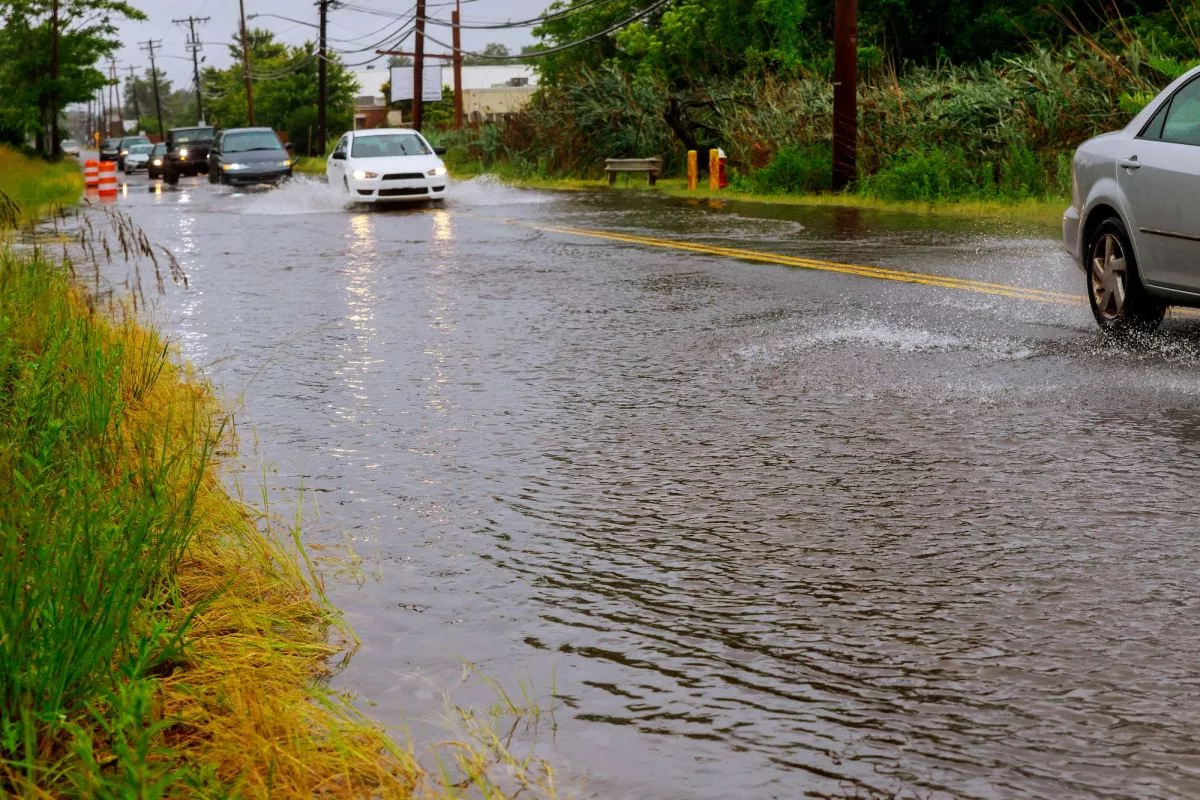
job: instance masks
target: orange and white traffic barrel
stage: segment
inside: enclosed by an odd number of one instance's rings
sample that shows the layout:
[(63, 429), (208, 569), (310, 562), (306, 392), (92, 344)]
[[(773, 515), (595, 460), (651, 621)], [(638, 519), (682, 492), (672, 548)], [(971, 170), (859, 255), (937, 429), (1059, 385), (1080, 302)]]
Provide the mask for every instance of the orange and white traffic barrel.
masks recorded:
[(118, 186), (116, 174), (116, 162), (104, 161), (99, 163), (99, 182), (98, 187), (100, 199), (115, 199), (118, 194)]
[(86, 188), (91, 189), (97, 188), (100, 182), (99, 169), (100, 165), (98, 161), (94, 160), (87, 160), (84, 165), (85, 181)]

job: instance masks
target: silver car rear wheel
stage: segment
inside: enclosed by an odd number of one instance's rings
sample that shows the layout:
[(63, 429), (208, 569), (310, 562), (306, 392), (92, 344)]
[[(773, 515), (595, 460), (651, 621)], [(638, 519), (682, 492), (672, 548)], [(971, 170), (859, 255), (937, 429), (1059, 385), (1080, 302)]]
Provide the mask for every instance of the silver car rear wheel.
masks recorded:
[(1166, 308), (1165, 304), (1147, 293), (1141, 282), (1132, 248), (1126, 230), (1118, 218), (1110, 217), (1096, 226), (1089, 238), (1086, 266), (1089, 301), (1094, 316), (1101, 329), (1114, 333), (1123, 333), (1137, 330), (1146, 331), (1155, 329), (1162, 321)]

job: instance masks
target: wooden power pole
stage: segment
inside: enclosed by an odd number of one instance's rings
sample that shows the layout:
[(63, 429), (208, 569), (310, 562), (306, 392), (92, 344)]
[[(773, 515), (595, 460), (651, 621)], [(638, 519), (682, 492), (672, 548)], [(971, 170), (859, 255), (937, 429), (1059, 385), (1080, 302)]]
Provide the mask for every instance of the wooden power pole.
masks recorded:
[(166, 132), (163, 120), (159, 87), (159, 80), (156, 69), (155, 60), (155, 48), (161, 46), (161, 40), (150, 40), (144, 43), (144, 49), (148, 52), (151, 66), (151, 76), (153, 87), (153, 93), (160, 136), (165, 140), (165, 136)]
[(251, 78), (249, 44), (246, 23), (244, 0), (239, 0), (240, 14), (240, 25), (244, 79), (246, 93), (248, 125), (254, 126), (255, 124)]
[(856, 177), (857, 111), (857, 0), (836, 0), (834, 34), (834, 108), (832, 188), (836, 191), (844, 190)]
[(462, 71), (463, 61), (461, 43), (460, 13), (461, 7), (460, 0), (456, 0), (456, 7), (452, 14), (452, 21), (453, 73), (455, 89), (454, 94), (454, 129), (461, 129), (463, 125), (463, 98)]
[(186, 44), (187, 49), (192, 55), (194, 75), (194, 86), (196, 94), (198, 124), (203, 124), (204, 118), (202, 95), (202, 87), (199, 70), (199, 54), (203, 46), (197, 36), (195, 26), (197, 22), (203, 24), (210, 21), (210, 17), (200, 18), (190, 16), (185, 19), (175, 19), (171, 21), (175, 24), (187, 24), (191, 35)]
[(415, 46), (412, 112), (413, 128), (419, 131), (422, 127), (423, 117), (423, 85), (425, 32), (425, 15), (426, 5), (425, 0), (416, 0), (415, 21)]
[(318, 77), (317, 133), (315, 147), (310, 143), (310, 155), (324, 155), (328, 143), (327, 124), (327, 100), (328, 96), (327, 73), (327, 21), (329, 5), (329, 0), (317, 0), (319, 11)]

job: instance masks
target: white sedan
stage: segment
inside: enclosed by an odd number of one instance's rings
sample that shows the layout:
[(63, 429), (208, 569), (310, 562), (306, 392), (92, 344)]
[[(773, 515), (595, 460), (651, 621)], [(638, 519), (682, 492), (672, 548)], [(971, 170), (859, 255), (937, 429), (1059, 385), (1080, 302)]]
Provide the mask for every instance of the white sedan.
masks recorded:
[(327, 160), (327, 176), (330, 186), (353, 202), (363, 203), (441, 200), (446, 196), (447, 170), (438, 153), (420, 133), (411, 129), (373, 129), (346, 132)]

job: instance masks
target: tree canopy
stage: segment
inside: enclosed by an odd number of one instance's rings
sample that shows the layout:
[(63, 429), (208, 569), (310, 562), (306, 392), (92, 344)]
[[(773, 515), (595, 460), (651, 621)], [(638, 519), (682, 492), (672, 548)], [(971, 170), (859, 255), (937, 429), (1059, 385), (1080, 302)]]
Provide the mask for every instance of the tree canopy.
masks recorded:
[[(317, 47), (312, 41), (296, 46), (288, 46), (276, 41), (273, 32), (261, 29), (249, 30), (252, 84), (256, 124), (284, 131), (298, 150), (314, 153), (323, 153), (327, 144), (315, 141), (319, 94)], [(240, 37), (235, 36), (229, 50), (234, 64), (226, 69), (206, 68), (201, 77), (209, 122), (224, 127), (246, 126), (248, 122)], [(327, 130), (330, 135), (338, 135), (352, 126), (357, 84), (353, 76), (333, 55), (329, 57), (327, 72), (328, 97), (327, 106)]]
[(57, 155), (60, 147), (58, 131), (60, 116), (68, 104), (88, 101), (109, 79), (96, 65), (114, 53), (121, 45), (118, 25), (121, 20), (143, 20), (146, 15), (123, 0), (0, 0), (0, 18), (4, 19), (0, 33), (0, 84), (5, 90), (0, 96), (0, 140), (20, 145), (33, 135), (39, 150), (49, 156)]

